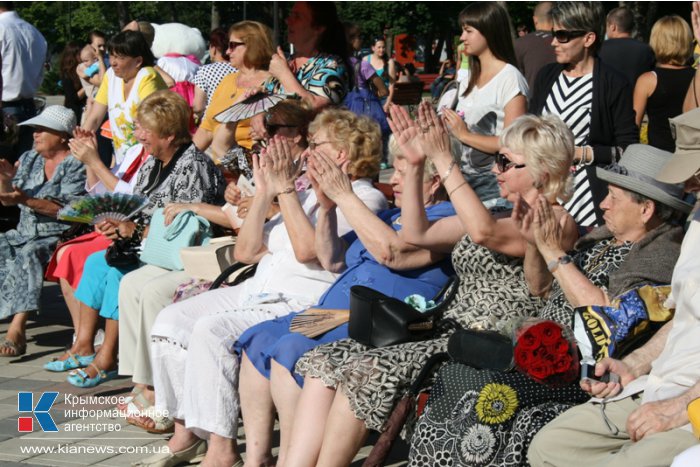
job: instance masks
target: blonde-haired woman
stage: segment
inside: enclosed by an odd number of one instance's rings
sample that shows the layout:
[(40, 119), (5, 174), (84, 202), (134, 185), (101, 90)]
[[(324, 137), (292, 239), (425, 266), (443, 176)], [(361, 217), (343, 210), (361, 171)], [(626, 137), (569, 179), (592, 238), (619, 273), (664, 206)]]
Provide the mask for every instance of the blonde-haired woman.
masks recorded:
[[(269, 76), (268, 69), (271, 57), (274, 53), (270, 28), (258, 22), (252, 21), (241, 21), (231, 26), (229, 30), (228, 55), (230, 64), (238, 70), (222, 79), (213, 94), (202, 121), (192, 140), (199, 150), (206, 150), (210, 145), (215, 159), (222, 157), (231, 147), (238, 146), (249, 150), (254, 144), (250, 134), (250, 119), (243, 120), (222, 125), (215, 120), (215, 116), (238, 101), (242, 100), (248, 90), (260, 87)], [(226, 127), (226, 131), (217, 136), (217, 130), (217, 128)]]
[[(452, 253), (452, 264), (461, 281), (456, 296), (447, 306), (443, 316), (455, 320), (465, 327), (493, 328), (496, 322), (514, 317), (534, 314), (538, 302), (529, 294), (522, 267), (526, 241), (511, 219), (494, 219), (456, 166), (445, 129), (426, 105), (421, 105), (418, 123), (410, 121), (398, 108), (392, 108), (393, 131), (406, 160), (405, 202), (402, 206), (402, 221), (406, 241), (424, 248), (440, 248)], [(348, 465), (359, 449), (370, 430), (382, 431), (396, 400), (402, 397), (430, 357), (446, 350), (448, 336), (447, 332), (437, 338), (371, 349), (348, 338), (317, 347), (299, 359), (295, 370), (304, 377), (304, 387), (297, 407), (288, 457), (293, 465)], [(552, 204), (559, 197), (567, 197), (570, 164), (573, 156), (573, 137), (562, 121), (555, 117), (520, 116), (501, 136), (501, 153), (497, 156), (494, 170), (502, 197), (512, 202), (525, 200), (533, 204), (539, 195), (546, 193)], [(434, 164), (441, 182), (457, 213), (430, 223), (422, 210), (422, 166), (426, 153)], [(570, 223), (568, 237), (575, 237), (575, 226)], [(450, 246), (449, 233), (457, 233), (457, 240)], [(558, 207), (561, 216), (564, 208)]]
[(693, 51), (693, 35), (690, 27), (684, 19), (677, 15), (661, 17), (651, 29), (650, 45), (656, 55), (656, 66), (654, 70), (644, 73), (638, 78), (634, 91), (634, 107), (636, 115), (636, 124), (640, 125), (646, 112), (649, 120), (648, 133), (648, 144), (670, 152), (675, 151), (675, 144), (668, 120), (681, 114), (686, 92), (694, 76), (694, 70), (688, 63)]
[[(328, 109), (316, 117), (309, 127), (308, 150), (301, 155), (291, 151), (280, 137), (284, 132), (281, 126), (275, 129), (279, 133), (271, 142), (255, 169), (256, 192), (238, 236), (235, 252), (237, 261), (258, 264), (255, 276), (237, 286), (208, 292), (168, 306), (159, 313), (151, 331), (151, 357), (156, 408), (161, 414), (166, 410), (175, 420), (175, 434), (169, 441), (170, 452), (180, 461), (190, 460), (208, 448), (203, 438), (209, 439), (207, 462), (215, 460), (223, 465), (232, 465), (240, 458), (235, 445), (239, 406), (237, 388), (238, 360), (228, 349), (244, 331), (257, 323), (314, 305), (336, 278), (336, 274), (321, 268), (314, 239), (322, 197), (314, 188), (297, 193), (295, 189), (297, 170), (310, 151), (333, 151), (335, 165), (345, 167), (353, 179), (351, 189), (368, 212), (373, 213), (386, 207), (385, 197), (372, 186), (371, 178), (378, 173), (381, 137), (377, 124), (368, 118), (358, 116), (346, 110)], [(352, 229), (342, 215), (338, 215), (334, 234), (344, 236)], [(276, 197), (282, 212), (265, 224), (265, 215)], [(143, 461), (142, 465), (162, 465), (163, 455)], [(274, 129), (268, 124), (268, 133)]]

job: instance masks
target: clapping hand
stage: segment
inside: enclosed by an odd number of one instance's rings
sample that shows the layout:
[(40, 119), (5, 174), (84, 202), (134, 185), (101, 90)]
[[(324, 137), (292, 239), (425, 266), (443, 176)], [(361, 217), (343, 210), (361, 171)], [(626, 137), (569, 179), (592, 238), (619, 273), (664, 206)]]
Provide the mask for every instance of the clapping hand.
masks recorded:
[(423, 101), (420, 105), (418, 111), (418, 123), (421, 130), (418, 136), (418, 141), (424, 153), (428, 155), (431, 159), (442, 156), (448, 156), (452, 160), (451, 148), (449, 134), (442, 119), (438, 116), (433, 108), (427, 101)]
[(345, 194), (352, 192), (352, 186), (347, 173), (349, 162), (345, 162), (342, 167), (337, 166), (333, 159), (329, 156), (319, 151), (313, 151), (309, 160), (308, 169), (308, 173), (313, 183), (320, 188), (323, 193), (331, 200), (335, 203)]
[(535, 245), (536, 242), (533, 230), (533, 224), (534, 211), (526, 201), (518, 194), (513, 206), (511, 217), (521, 234), (530, 244)]
[(288, 139), (278, 136), (276, 136), (269, 140), (269, 144), (266, 150), (267, 178), (275, 194), (282, 192), (290, 187), (294, 187), (294, 184), (300, 173), (303, 166), (303, 158), (295, 162), (290, 143)]
[(88, 166), (95, 162), (100, 160), (97, 148), (97, 138), (95, 132), (87, 130), (77, 127), (74, 131), (74, 137), (70, 139), (68, 144), (74, 157), (79, 160), (84, 164)]
[(417, 123), (411, 119), (406, 109), (400, 106), (391, 104), (389, 108), (390, 118), (387, 120), (395, 140), (399, 146), (402, 154), (409, 164), (416, 165), (421, 165), (424, 163), (426, 156), (422, 149), (418, 139), (420, 131)]
[(4, 181), (7, 182), (13, 179), (16, 173), (19, 166), (19, 160), (14, 165), (5, 159), (0, 159), (0, 181)]
[(0, 203), (6, 206), (15, 206), (21, 204), (25, 204), (29, 198), (23, 190), (16, 186), (13, 186), (13, 191), (10, 192), (0, 193)]
[(444, 108), (442, 112), (445, 123), (451, 134), (462, 141), (466, 138), (469, 133), (469, 131), (465, 122), (459, 114), (453, 110), (448, 108)]
[(551, 205), (544, 196), (539, 195), (536, 204), (533, 220), (534, 238), (538, 249), (545, 259), (553, 258), (557, 258), (565, 252), (566, 247), (564, 244), (564, 231), (563, 227), (567, 219), (565, 216), (558, 220)]

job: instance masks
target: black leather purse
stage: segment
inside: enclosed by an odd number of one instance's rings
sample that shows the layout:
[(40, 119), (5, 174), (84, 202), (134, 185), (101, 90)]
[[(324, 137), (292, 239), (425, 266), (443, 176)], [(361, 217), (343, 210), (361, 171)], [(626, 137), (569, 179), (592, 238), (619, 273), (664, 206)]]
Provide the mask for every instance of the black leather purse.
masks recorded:
[(478, 369), (488, 369), (502, 371), (507, 371), (514, 368), (513, 345), (512, 339), (498, 332), (489, 330), (459, 329), (449, 337), (447, 351), (452, 360)]
[(108, 265), (112, 267), (129, 267), (138, 264), (140, 251), (140, 242), (136, 241), (131, 238), (122, 238), (114, 240), (112, 244), (107, 249), (105, 255), (105, 259)]
[(457, 324), (452, 320), (442, 320), (442, 314), (457, 292), (459, 281), (454, 275), (433, 300), (439, 304), (431, 310), (422, 313), (402, 301), (367, 287), (361, 286), (352, 286), (350, 296), (349, 337), (365, 345), (372, 347), (383, 347), (407, 342), (427, 339), (433, 336), (448, 326)]

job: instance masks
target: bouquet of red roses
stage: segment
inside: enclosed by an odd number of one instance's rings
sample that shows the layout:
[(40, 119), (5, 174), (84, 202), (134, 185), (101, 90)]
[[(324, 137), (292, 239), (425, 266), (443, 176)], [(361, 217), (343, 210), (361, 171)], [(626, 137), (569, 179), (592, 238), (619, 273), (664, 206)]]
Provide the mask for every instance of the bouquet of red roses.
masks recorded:
[(579, 361), (576, 343), (572, 332), (568, 328), (564, 328), (557, 323), (549, 320), (528, 319), (514, 331), (514, 361), (517, 369), (538, 382), (555, 387), (568, 385), (579, 378)]

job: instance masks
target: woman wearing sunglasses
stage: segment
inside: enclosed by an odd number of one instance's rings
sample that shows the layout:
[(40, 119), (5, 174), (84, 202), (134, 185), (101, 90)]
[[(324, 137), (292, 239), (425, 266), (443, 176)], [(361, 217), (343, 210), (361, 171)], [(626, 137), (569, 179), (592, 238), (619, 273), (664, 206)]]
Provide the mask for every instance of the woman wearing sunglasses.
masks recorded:
[[(494, 328), (496, 322), (515, 316), (526, 316), (535, 312), (538, 301), (529, 294), (523, 273), (523, 259), (526, 241), (510, 218), (495, 219), (484, 206), (457, 167), (451, 151), (448, 132), (428, 103), (420, 105), (418, 122), (412, 121), (405, 110), (396, 106), (391, 107), (392, 130), (406, 160), (402, 213), (403, 233), (409, 243), (425, 249), (443, 248), (445, 252), (452, 251), (452, 263), (460, 279), (459, 290), (443, 316), (457, 320), (464, 327)], [(317, 347), (304, 355), (296, 365), (296, 370), (304, 379), (304, 385), (295, 414), (288, 456), (291, 465), (349, 465), (371, 429), (382, 431), (396, 400), (402, 397), (430, 356), (446, 350), (448, 333), (438, 338), (372, 349), (347, 338)], [(573, 138), (564, 124), (555, 117), (540, 118), (529, 116), (517, 119), (501, 137), (501, 150), (494, 168), (502, 197), (512, 202), (522, 199), (533, 204), (539, 195), (544, 194), (554, 203), (557, 197), (566, 197), (569, 168), (573, 152)], [(422, 165), (428, 155), (458, 214), (429, 222), (422, 205)], [(566, 223), (569, 241), (576, 236), (575, 225)], [(456, 233), (461, 240), (454, 245), (446, 241), (447, 235)], [(563, 209), (557, 208), (559, 216), (567, 216)], [(428, 465), (438, 465), (435, 458)]]
[(460, 12), (459, 19), (463, 31), (460, 38), (465, 45), (465, 50), (469, 58), (470, 78), (461, 82), (456, 110), (444, 109), (444, 117), (451, 134), (462, 142), (463, 146), (460, 168), (465, 174), (479, 197), (491, 207), (500, 204), (497, 183), (491, 169), (493, 165), (493, 154), (497, 152), (499, 147), (498, 135), (518, 117), (526, 112), (528, 90), (527, 81), (517, 69), (509, 16), (504, 7), (497, 2), (474, 2)]
[[(266, 25), (252, 21), (243, 21), (232, 25), (229, 32), (227, 52), (230, 64), (238, 70), (222, 79), (213, 94), (202, 121), (193, 138), (195, 144), (202, 152), (210, 146), (215, 159), (219, 159), (232, 147), (241, 147), (249, 150), (254, 144), (250, 134), (250, 119), (230, 123), (223, 125), (216, 121), (215, 116), (236, 102), (242, 100), (250, 89), (257, 88), (270, 76), (267, 70), (274, 50), (272, 46), (271, 31)], [(216, 137), (217, 129), (227, 127), (227, 131)]]
[(602, 63), (596, 54), (603, 40), (605, 24), (605, 18), (602, 5), (598, 2), (558, 2), (551, 12), (554, 24), (552, 45), (558, 62), (545, 66), (538, 74), (529, 104), (529, 111), (537, 115), (552, 114), (558, 115), (574, 133), (576, 145), (574, 195), (565, 206), (580, 226), (589, 227), (603, 225), (602, 212), (599, 206), (606, 195), (606, 186), (595, 177), (595, 166), (606, 166), (618, 160), (622, 152), (628, 145), (639, 141), (632, 99), (632, 88), (624, 77)]

